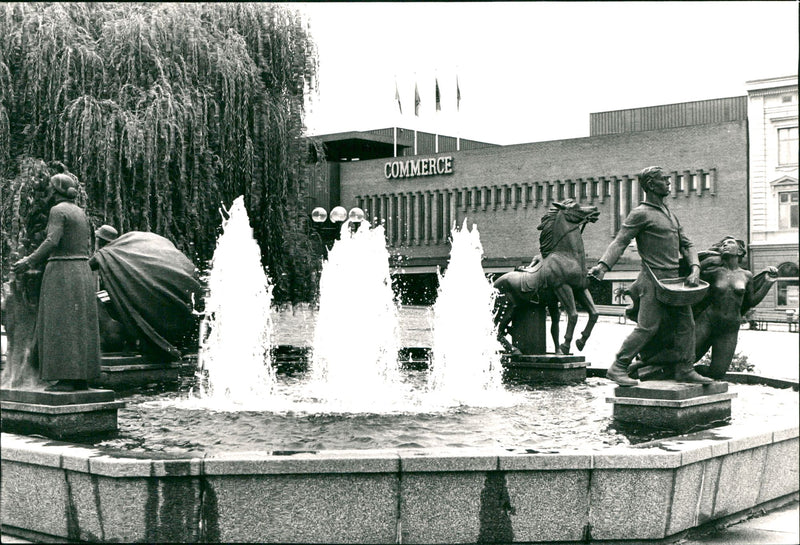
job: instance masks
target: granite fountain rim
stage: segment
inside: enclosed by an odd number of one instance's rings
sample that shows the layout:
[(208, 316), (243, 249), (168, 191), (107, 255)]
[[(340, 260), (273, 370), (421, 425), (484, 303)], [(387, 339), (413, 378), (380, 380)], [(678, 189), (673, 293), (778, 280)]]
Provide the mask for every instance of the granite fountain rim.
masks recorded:
[(521, 448), (486, 447), (447, 447), (408, 449), (378, 449), (302, 451), (240, 451), (211, 454), (201, 453), (138, 453), (104, 447), (98, 448), (69, 442), (3, 432), (1, 438), (3, 460), (44, 466), (109, 477), (209, 476), (274, 474), (440, 472), (595, 469), (672, 469), (716, 457), (800, 437), (800, 426), (792, 425), (765, 429), (763, 425), (745, 424), (733, 424), (725, 426), (657, 440), (636, 445), (611, 447), (600, 450), (541, 450)]
[[(633, 445), (619, 445), (601, 449), (536, 449), (520, 447), (457, 447), (314, 450), (245, 450), (210, 454), (203, 452), (138, 452), (110, 447), (94, 447), (68, 441), (4, 432), (0, 436), (1, 460), (28, 463), (109, 477), (135, 477), (320, 473), (375, 473), (453, 471), (493, 471), (579, 469), (634, 469), (675, 468), (719, 456), (800, 437), (800, 424), (774, 426), (735, 423)], [(728, 373), (725, 380), (732, 383), (759, 384), (775, 388), (800, 389), (800, 381), (777, 379), (750, 373)]]

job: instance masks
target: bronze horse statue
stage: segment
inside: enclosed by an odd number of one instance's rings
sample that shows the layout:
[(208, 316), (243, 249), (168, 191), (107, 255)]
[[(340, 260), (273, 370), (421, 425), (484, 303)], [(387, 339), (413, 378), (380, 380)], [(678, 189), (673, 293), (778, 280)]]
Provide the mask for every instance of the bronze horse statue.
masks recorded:
[[(551, 332), (557, 354), (569, 354), (572, 339), (578, 316), (576, 306), (576, 300), (587, 310), (589, 317), (586, 327), (575, 344), (578, 349), (582, 350), (597, 320), (598, 316), (592, 297), (588, 290), (588, 281), (582, 232), (588, 222), (597, 222), (599, 213), (596, 206), (582, 206), (570, 198), (560, 202), (553, 202), (547, 214), (543, 217), (539, 226), (541, 258), (535, 258), (530, 267), (518, 269), (504, 274), (494, 282), (494, 286), (500, 293), (498, 297), (498, 311), (495, 316), (498, 340), (508, 352), (519, 353), (518, 349), (512, 346), (505, 337), (516, 307), (524, 303), (546, 305), (551, 319)], [(559, 344), (559, 302), (567, 313), (568, 321), (563, 343)]]

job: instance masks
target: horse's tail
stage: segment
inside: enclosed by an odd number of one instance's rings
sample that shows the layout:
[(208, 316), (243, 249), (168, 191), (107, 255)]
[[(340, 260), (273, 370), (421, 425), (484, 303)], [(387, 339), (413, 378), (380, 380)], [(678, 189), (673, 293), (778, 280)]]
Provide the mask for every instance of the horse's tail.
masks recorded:
[(493, 283), (493, 287), (498, 290), (502, 293), (506, 292), (508, 288), (508, 284), (507, 273), (497, 278)]

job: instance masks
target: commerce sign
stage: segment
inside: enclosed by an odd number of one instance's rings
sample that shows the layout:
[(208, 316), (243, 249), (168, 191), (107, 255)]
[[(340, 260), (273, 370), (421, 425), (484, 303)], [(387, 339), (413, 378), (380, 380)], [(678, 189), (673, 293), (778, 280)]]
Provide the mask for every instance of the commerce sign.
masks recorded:
[(453, 160), (452, 156), (446, 156), (435, 158), (423, 158), (414, 160), (402, 161), (394, 161), (385, 163), (384, 172), (386, 179), (408, 178), (412, 177), (451, 174), (453, 173)]

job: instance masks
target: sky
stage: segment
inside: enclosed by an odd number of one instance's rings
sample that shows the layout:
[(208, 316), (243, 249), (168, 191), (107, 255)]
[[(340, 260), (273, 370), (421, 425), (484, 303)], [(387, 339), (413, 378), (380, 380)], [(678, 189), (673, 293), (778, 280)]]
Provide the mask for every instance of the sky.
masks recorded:
[[(318, 90), (308, 101), (306, 116), (307, 134), (314, 135), (397, 126), (500, 144), (524, 143), (589, 136), (589, 113), (707, 99), (746, 95), (747, 81), (798, 74), (798, 2), (523, 2), (485, 2), (295, 3), (289, 5), (307, 16), (319, 59)], [(435, 79), (439, 81), (442, 111), (435, 112)], [(414, 116), (414, 87), (416, 83), (420, 97), (419, 117)], [(456, 109), (456, 77), (461, 95), (460, 106)], [(400, 97), (402, 116), (395, 98), (396, 89)]]

